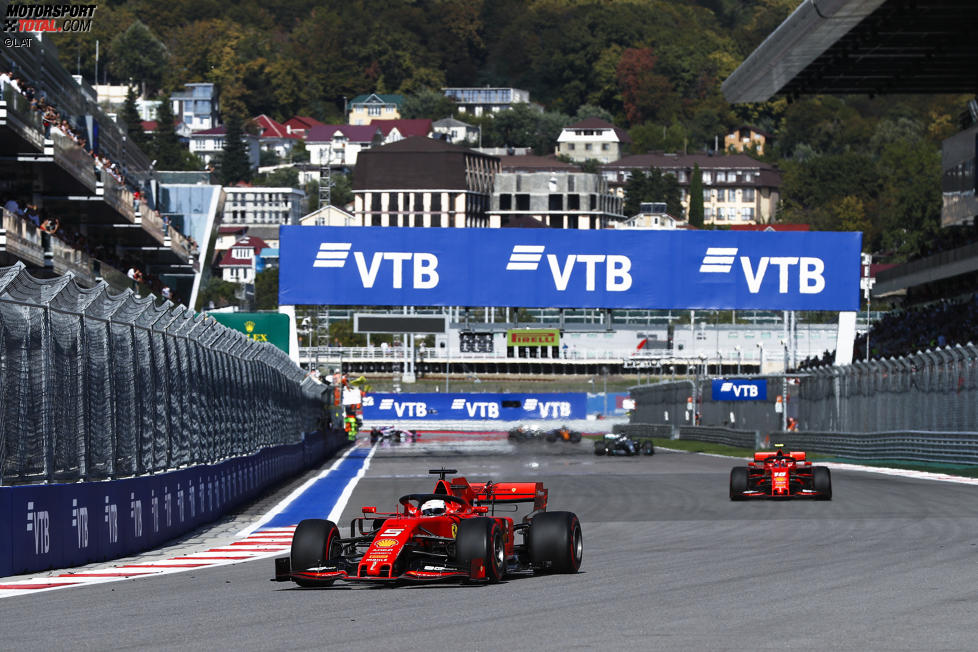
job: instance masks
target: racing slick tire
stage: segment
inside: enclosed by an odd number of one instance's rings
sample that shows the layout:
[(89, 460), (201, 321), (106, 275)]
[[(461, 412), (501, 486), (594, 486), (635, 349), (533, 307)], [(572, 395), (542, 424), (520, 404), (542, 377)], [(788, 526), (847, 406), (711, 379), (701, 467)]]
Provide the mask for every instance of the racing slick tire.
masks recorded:
[(830, 471), (827, 467), (813, 467), (812, 472), (812, 482), (813, 488), (818, 494), (815, 500), (831, 500), (832, 496), (831, 476)]
[[(300, 522), (294, 533), (291, 546), (291, 556), (290, 566), (293, 571), (323, 566), (326, 561), (340, 556), (341, 548), (339, 543), (340, 535), (338, 528), (333, 522), (322, 519), (305, 519)], [(308, 580), (296, 578), (295, 583), (303, 587), (319, 587), (333, 585), (333, 580)]]
[(545, 437), (546, 441), (552, 443), (557, 441), (558, 437), (557, 433), (553, 431), (549, 432), (545, 435)]
[(594, 444), (594, 451), (595, 455), (602, 456), (608, 454), (607, 444), (603, 441), (596, 441)]
[(730, 477), (729, 492), (730, 500), (735, 501), (744, 499), (743, 493), (748, 489), (748, 469), (745, 467), (735, 467), (731, 469)]
[(505, 574), (506, 559), (505, 554), (505, 544), (503, 530), (496, 520), (491, 518), (475, 518), (460, 521), (456, 535), (456, 561), (462, 568), (469, 569), (474, 560), (484, 560), (486, 578), (489, 583), (499, 582)]
[(646, 440), (642, 445), (642, 453), (645, 455), (655, 455), (654, 445), (652, 441)]
[(528, 531), (530, 558), (534, 566), (539, 570), (548, 570), (560, 573), (577, 573), (581, 565), (583, 553), (583, 538), (579, 520), (574, 513), (560, 511), (558, 512), (543, 512), (533, 518)]
[(578, 443), (582, 441), (582, 433), (574, 431), (570, 432), (570, 441), (573, 443)]

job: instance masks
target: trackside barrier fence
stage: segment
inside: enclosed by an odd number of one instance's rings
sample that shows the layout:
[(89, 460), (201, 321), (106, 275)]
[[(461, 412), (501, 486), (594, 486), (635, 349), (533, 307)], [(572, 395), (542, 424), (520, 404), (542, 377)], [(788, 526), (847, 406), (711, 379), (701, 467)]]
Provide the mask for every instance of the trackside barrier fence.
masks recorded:
[(52, 279), (35, 279), (21, 263), (0, 269), (0, 484), (88, 481), (145, 475), (252, 455), (267, 447), (301, 443), (302, 433), (316, 430), (322, 411), (322, 385), (305, 374), (284, 352), (268, 344), (255, 342), (205, 316), (167, 302), (158, 306), (154, 296), (140, 298), (130, 291), (112, 296), (103, 282), (90, 289), (79, 286), (70, 274)]
[(9, 486), (0, 489), (0, 577), (49, 569), (70, 567), (127, 556), (152, 548), (214, 520), (259, 495), (269, 487), (325, 460), (348, 443), (342, 430), (324, 433), (309, 433), (297, 443), (269, 447), (251, 455), (160, 474), (111, 481)]
[[(668, 424), (675, 426), (718, 426), (741, 430), (777, 431), (782, 429), (782, 415), (776, 411), (778, 398), (783, 394), (788, 416), (797, 420), (798, 431), (806, 432), (867, 433), (890, 432), (978, 432), (978, 346), (967, 344), (924, 351), (910, 356), (854, 363), (846, 366), (824, 366), (794, 373), (753, 377), (767, 382), (766, 400), (716, 401), (712, 400), (710, 379), (702, 378), (633, 387), (630, 391), (637, 404), (630, 420), (634, 423)], [(692, 423), (696, 412), (701, 414), (699, 424)]]
[(845, 459), (884, 461), (906, 461), (951, 464), (978, 464), (978, 432), (966, 432), (899, 431), (870, 433), (809, 432), (782, 432), (740, 431), (721, 428), (686, 426), (675, 428), (658, 424), (631, 423), (614, 426), (615, 432), (637, 436), (651, 436), (721, 444), (750, 449), (769, 449), (776, 443), (784, 443), (787, 449), (837, 456)]

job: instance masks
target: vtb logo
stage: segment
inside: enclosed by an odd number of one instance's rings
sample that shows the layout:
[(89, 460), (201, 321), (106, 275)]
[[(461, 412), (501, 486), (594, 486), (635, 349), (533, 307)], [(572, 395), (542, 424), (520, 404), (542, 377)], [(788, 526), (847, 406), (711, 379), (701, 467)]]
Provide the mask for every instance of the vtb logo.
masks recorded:
[(759, 387), (753, 384), (739, 385), (728, 381), (722, 383), (720, 391), (723, 393), (733, 393), (735, 397), (750, 397), (755, 398), (759, 396)]
[[(766, 274), (770, 266), (778, 267), (778, 293), (783, 294), (789, 293), (789, 284), (792, 268), (797, 266), (798, 292), (802, 294), (820, 294), (825, 288), (824, 270), (825, 266), (823, 259), (815, 257), (760, 257), (756, 269), (748, 256), (740, 256), (739, 261), (750, 293), (755, 294), (759, 293)], [(730, 273), (737, 256), (738, 248), (709, 247), (699, 269), (700, 273), (717, 274)]]
[[(586, 291), (595, 291), (598, 282), (599, 268), (604, 267), (604, 290), (610, 292), (625, 292), (632, 286), (632, 278), (630, 274), (631, 261), (627, 256), (612, 254), (571, 254), (564, 256), (562, 261), (556, 254), (546, 254), (546, 261), (557, 291), (565, 292), (576, 269), (584, 268)], [(506, 267), (506, 271), (537, 271), (545, 250), (545, 245), (514, 245)]]
[[(410, 263), (411, 286), (415, 289), (431, 289), (437, 287), (439, 280), (437, 256), (431, 253), (415, 252), (374, 252), (368, 262), (364, 252), (352, 251), (354, 261), (364, 289), (373, 288), (378, 279), (382, 268), (390, 267), (391, 288), (402, 289), (405, 279), (405, 263)], [(344, 268), (351, 251), (352, 243), (322, 242), (313, 265), (316, 268)], [(385, 261), (391, 264), (385, 265)]]

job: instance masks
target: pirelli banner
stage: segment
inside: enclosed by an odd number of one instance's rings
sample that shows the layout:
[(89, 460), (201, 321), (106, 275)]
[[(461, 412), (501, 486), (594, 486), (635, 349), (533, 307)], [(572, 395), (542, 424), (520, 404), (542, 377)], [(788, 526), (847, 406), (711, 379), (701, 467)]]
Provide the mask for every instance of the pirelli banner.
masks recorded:
[(507, 341), (506, 343), (508, 347), (559, 347), (560, 343), (560, 333), (559, 329), (512, 329), (507, 331)]
[(498, 229), (371, 227), (312, 227), (287, 225), (280, 227), (280, 305), (322, 304), (396, 306), (501, 306), (591, 308), (828, 310), (855, 311), (859, 309), (861, 232), (793, 232)]

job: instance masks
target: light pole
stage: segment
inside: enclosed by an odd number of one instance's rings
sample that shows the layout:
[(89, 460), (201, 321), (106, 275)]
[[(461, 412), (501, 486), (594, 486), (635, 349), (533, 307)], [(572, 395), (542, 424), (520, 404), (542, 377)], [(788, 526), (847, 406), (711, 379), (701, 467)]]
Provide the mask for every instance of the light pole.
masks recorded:
[(740, 345), (736, 345), (734, 348), (737, 353), (738, 358), (737, 365), (737, 376), (741, 375), (742, 350)]
[(788, 371), (789, 355), (788, 342), (784, 340), (779, 341), (783, 347), (784, 353), (784, 367), (782, 379), (782, 431), (787, 431), (787, 426), (788, 391), (788, 382), (787, 375)]
[(763, 373), (764, 351), (763, 347), (763, 343), (759, 342), (755, 345), (759, 348), (759, 362), (758, 373), (759, 375)]
[(606, 418), (608, 414), (608, 405), (607, 384), (608, 370), (607, 366), (602, 366), (603, 382), (603, 397), (604, 409), (603, 414)]

